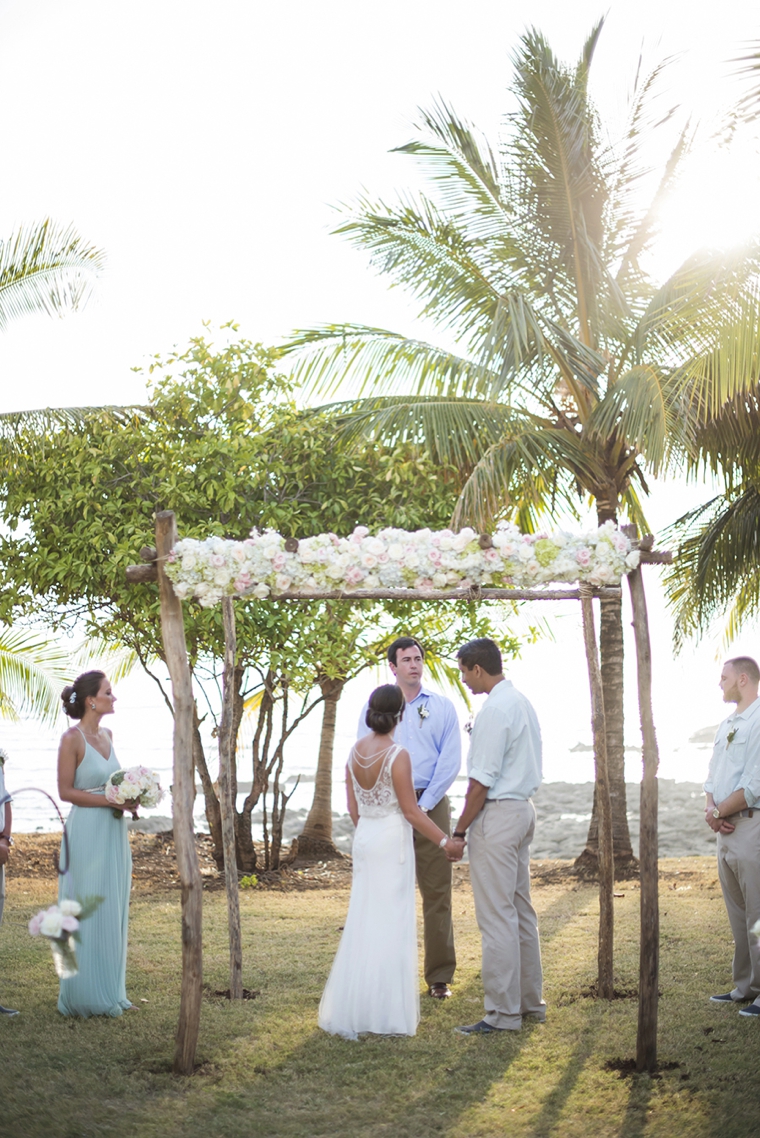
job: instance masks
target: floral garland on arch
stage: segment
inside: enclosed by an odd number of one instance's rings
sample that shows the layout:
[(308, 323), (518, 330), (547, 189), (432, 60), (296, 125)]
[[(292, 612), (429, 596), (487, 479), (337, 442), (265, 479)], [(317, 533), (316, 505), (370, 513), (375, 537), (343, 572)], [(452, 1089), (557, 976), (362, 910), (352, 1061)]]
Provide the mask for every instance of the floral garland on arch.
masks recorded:
[(203, 540), (181, 539), (167, 559), (166, 570), (179, 599), (194, 598), (204, 607), (213, 607), (224, 596), (252, 595), (260, 599), (284, 593), (370, 590), (379, 588), (448, 589), (476, 586), (529, 588), (552, 583), (585, 581), (594, 586), (615, 585), (639, 564), (639, 553), (612, 521), (597, 529), (579, 534), (562, 531), (524, 535), (513, 524), (501, 523), (492, 536), (481, 536), (472, 529), (434, 531), (424, 529), (412, 532), (388, 527), (375, 534), (359, 525), (348, 538), (325, 533), (296, 541), (272, 530), (254, 531), (244, 542), (212, 537)]

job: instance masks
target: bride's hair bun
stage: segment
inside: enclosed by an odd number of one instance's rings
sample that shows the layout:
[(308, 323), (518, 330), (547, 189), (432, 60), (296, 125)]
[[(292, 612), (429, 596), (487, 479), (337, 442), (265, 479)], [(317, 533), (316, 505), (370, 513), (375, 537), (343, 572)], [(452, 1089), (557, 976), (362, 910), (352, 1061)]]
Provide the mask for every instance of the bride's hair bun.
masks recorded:
[(405, 702), (401, 689), (397, 685), (387, 684), (376, 688), (371, 694), (365, 718), (366, 725), (373, 731), (382, 735), (389, 734), (403, 717)]
[(81, 720), (86, 710), (85, 703), (86, 699), (97, 695), (102, 682), (106, 677), (102, 671), (93, 670), (79, 675), (72, 685), (68, 685), (62, 690), (61, 697), (64, 713), (72, 719)]

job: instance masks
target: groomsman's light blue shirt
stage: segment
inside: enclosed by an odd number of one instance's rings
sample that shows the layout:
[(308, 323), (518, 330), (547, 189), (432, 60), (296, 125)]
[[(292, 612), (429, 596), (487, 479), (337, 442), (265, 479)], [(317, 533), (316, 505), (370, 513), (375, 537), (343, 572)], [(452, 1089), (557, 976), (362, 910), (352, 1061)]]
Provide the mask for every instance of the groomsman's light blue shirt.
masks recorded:
[(542, 777), (542, 747), (540, 729), (535, 711), (526, 697), (515, 689), (511, 681), (503, 680), (496, 684), (489, 694), (474, 721), (467, 764), (469, 777), (488, 787), (487, 800), (507, 798), (525, 800), (531, 798), (540, 785)]
[(703, 790), (712, 794), (715, 802), (722, 802), (738, 789), (743, 789), (747, 806), (751, 808), (757, 805), (760, 795), (760, 696), (741, 713), (735, 711), (718, 726), (707, 778)]
[[(430, 810), (444, 797), (461, 769), (461, 739), (459, 723), (453, 703), (445, 697), (426, 688), (423, 684), (417, 697), (406, 704), (403, 718), (394, 733), (394, 740), (409, 752), (415, 789), (425, 789), (419, 800), (421, 809)], [(368, 704), (361, 711), (357, 734), (357, 740), (369, 733), (365, 718)], [(427, 710), (427, 716), (420, 715), (421, 708)]]

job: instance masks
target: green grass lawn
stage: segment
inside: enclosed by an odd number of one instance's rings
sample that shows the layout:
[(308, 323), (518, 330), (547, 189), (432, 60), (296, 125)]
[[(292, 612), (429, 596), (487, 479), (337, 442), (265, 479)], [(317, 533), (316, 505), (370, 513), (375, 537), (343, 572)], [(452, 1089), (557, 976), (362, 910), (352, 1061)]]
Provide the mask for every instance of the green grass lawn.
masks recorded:
[[(28, 936), (24, 921), (53, 897), (52, 884), (23, 878), (10, 881), (5, 923), (0, 931), (0, 1001), (21, 1008), (21, 1016), (0, 1022), (0, 1131), (11, 1138), (79, 1138), (110, 1135), (171, 1138), (319, 1138), (336, 1135), (404, 1138), (500, 1136), (637, 1136), (742, 1138), (760, 1133), (760, 1024), (707, 1002), (709, 993), (730, 989), (731, 940), (712, 862), (697, 858), (663, 862), (660, 1033), (660, 1076), (622, 1076), (608, 1064), (634, 1056), (637, 1006), (630, 997), (603, 1004), (586, 994), (595, 977), (596, 889), (569, 883), (535, 886), (543, 946), (548, 1022), (515, 1032), (470, 1039), (453, 1034), (453, 1027), (482, 1017), (478, 938), (469, 886), (455, 890), (456, 928), (460, 964), (454, 998), (442, 1004), (423, 998), (421, 1027), (414, 1039), (369, 1037), (354, 1043), (326, 1036), (317, 1029), (317, 1007), (347, 909), (348, 891), (281, 893), (250, 890), (241, 894), (244, 941), (244, 984), (260, 994), (237, 1007), (211, 993), (228, 985), (224, 893), (208, 893), (205, 906), (205, 980), (210, 992), (203, 1006), (197, 1074), (184, 1080), (170, 1074), (179, 987), (179, 897), (176, 892), (133, 896), (127, 993), (143, 1009), (118, 1019), (66, 1020), (56, 1012), (57, 983), (47, 945)], [(637, 983), (638, 891), (626, 882), (616, 903), (616, 984), (630, 991)]]

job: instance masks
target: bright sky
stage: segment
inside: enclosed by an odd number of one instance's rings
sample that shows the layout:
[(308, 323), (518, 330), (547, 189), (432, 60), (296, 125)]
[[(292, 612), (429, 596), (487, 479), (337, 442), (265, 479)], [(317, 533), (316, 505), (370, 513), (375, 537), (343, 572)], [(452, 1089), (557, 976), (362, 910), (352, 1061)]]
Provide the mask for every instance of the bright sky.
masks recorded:
[[(739, 240), (755, 225), (760, 177), (755, 148), (748, 139), (728, 153), (708, 143), (717, 111), (735, 98), (729, 61), (760, 35), (754, 8), (744, 0), (699, 5), (692, 0), (468, 0), (387, 0), (380, 6), (349, 0), (129, 0), (0, 0), (0, 145), (4, 174), (0, 205), (0, 234), (45, 215), (69, 223), (108, 254), (108, 267), (85, 311), (58, 321), (35, 316), (16, 323), (0, 339), (0, 409), (141, 400), (142, 380), (129, 369), (201, 331), (201, 321), (239, 320), (242, 334), (271, 344), (295, 327), (327, 321), (357, 320), (413, 332), (416, 316), (403, 297), (370, 274), (363, 259), (330, 233), (334, 204), (351, 199), (362, 187), (385, 195), (410, 184), (412, 162), (387, 151), (409, 139), (416, 109), (440, 93), (494, 139), (508, 102), (509, 54), (527, 23), (542, 28), (559, 55), (572, 61), (597, 17), (610, 10), (594, 66), (594, 93), (608, 122), (619, 123), (642, 46), (647, 64), (675, 55), (663, 83), (662, 107), (680, 103), (681, 117), (703, 122), (703, 139), (665, 217), (657, 259), (664, 272), (697, 246)], [(658, 714), (666, 721), (676, 715), (698, 728), (721, 718), (713, 644), (688, 652), (676, 666), (669, 661), (669, 624), (656, 590), (653, 604), (657, 635)], [(661, 493), (651, 511), (658, 529), (700, 493), (678, 491), (678, 499)], [(538, 687), (551, 673), (557, 649), (539, 647), (524, 667)], [(759, 651), (752, 636), (735, 649)]]
[[(217, 324), (234, 317), (250, 338), (273, 342), (294, 327), (348, 318), (413, 331), (415, 310), (368, 271), (362, 257), (329, 233), (335, 203), (351, 199), (362, 187), (386, 193), (410, 183), (412, 161), (387, 151), (409, 139), (416, 109), (440, 93), (494, 138), (507, 105), (510, 51), (527, 23), (541, 27), (560, 56), (574, 61), (597, 16), (610, 9), (594, 68), (595, 93), (607, 119), (619, 120), (642, 46), (648, 63), (678, 54), (664, 81), (663, 109), (675, 102), (704, 122), (731, 99), (727, 63), (759, 30), (747, 0), (698, 5), (684, 0), (512, 0), (469, 0), (386, 0), (381, 7), (348, 0), (213, 0), (0, 0), (0, 146), (4, 171), (0, 208), (0, 234), (10, 233), (16, 223), (50, 216), (75, 226), (108, 254), (108, 268), (85, 312), (58, 322), (35, 316), (17, 323), (0, 338), (1, 409), (139, 400), (143, 387), (130, 368), (198, 332), (204, 318)], [(738, 238), (753, 222), (759, 186), (755, 155), (718, 156), (709, 147), (699, 152), (667, 218), (660, 254), (665, 267), (701, 243)]]

